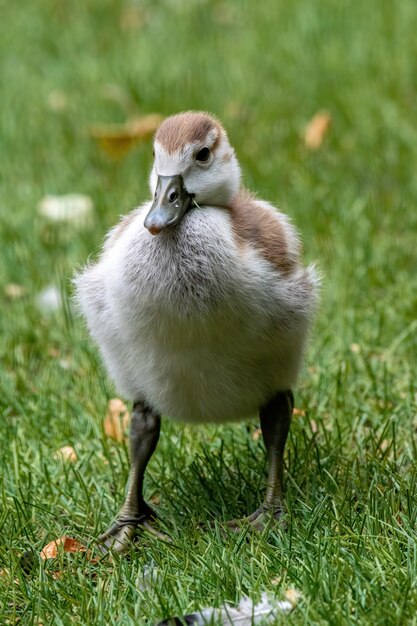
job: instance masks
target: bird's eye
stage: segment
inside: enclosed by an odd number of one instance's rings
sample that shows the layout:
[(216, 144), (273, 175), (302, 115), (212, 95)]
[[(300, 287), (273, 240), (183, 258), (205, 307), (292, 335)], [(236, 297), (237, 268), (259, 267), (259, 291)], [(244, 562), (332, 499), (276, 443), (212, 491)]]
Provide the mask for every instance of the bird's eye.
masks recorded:
[(205, 147), (203, 148), (197, 152), (196, 156), (196, 160), (200, 162), (207, 162), (210, 156), (210, 152), (209, 148)]

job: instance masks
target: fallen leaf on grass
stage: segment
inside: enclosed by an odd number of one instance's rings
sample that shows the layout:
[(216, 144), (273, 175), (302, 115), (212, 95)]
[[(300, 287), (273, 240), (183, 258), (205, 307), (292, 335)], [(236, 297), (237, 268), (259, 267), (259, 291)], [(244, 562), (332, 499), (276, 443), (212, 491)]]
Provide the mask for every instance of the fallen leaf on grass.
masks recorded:
[(38, 213), (42, 216), (54, 222), (63, 222), (71, 224), (78, 228), (88, 227), (92, 224), (93, 210), (93, 200), (88, 196), (81, 194), (74, 193), (60, 196), (49, 195), (44, 197), (40, 202), (38, 206)]
[(66, 553), (78, 553), (80, 552), (87, 553), (87, 548), (77, 540), (71, 537), (67, 536), (63, 536), (51, 542), (44, 547), (40, 553), (41, 560), (44, 560), (56, 558), (60, 550)]
[(26, 289), (22, 286), (18, 284), (12, 283), (5, 285), (4, 290), (5, 295), (11, 300), (16, 300), (22, 298), (26, 293)]
[(108, 403), (107, 413), (104, 420), (104, 430), (106, 435), (118, 442), (121, 442), (125, 440), (130, 419), (130, 414), (126, 406), (122, 400), (118, 398), (112, 398)]
[(296, 416), (305, 416), (305, 410), (304, 410), (294, 407), (293, 410), (293, 415)]
[[(90, 564), (94, 564), (98, 563), (100, 559), (97, 557), (92, 557), (92, 551), (77, 540), (68, 536), (62, 536), (46, 545), (40, 553), (40, 558), (44, 561), (54, 560), (59, 554), (61, 552), (73, 554), (79, 553), (83, 554)], [(48, 568), (47, 573), (54, 579), (60, 579), (63, 575), (63, 571), (55, 570)]]
[(123, 156), (136, 144), (146, 140), (153, 136), (154, 133), (160, 124), (163, 118), (158, 114), (150, 114), (142, 117), (133, 118), (122, 124), (95, 125), (90, 128), (90, 134), (97, 142), (100, 147), (105, 153), (114, 158), (119, 158)]
[(302, 596), (301, 592), (293, 588), (290, 588), (286, 590), (285, 595), (285, 599), (289, 601), (293, 608), (295, 608), (300, 600), (301, 600)]
[(61, 460), (65, 462), (74, 463), (77, 459), (77, 455), (73, 447), (68, 445), (64, 446), (59, 449), (54, 453), (54, 457), (59, 460)]
[(306, 147), (311, 150), (317, 150), (322, 144), (325, 137), (329, 132), (331, 124), (331, 117), (329, 112), (325, 111), (320, 111), (311, 119), (306, 128), (304, 134), (304, 142)]

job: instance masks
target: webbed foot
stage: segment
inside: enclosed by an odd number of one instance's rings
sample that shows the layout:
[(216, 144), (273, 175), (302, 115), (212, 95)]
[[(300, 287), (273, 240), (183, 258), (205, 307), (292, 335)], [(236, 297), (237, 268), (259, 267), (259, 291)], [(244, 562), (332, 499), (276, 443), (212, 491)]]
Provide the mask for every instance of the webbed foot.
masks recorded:
[(115, 521), (98, 539), (100, 552), (106, 553), (109, 551), (114, 551), (120, 554), (127, 552), (132, 546), (133, 542), (142, 532), (149, 533), (166, 542), (172, 542), (171, 538), (167, 535), (157, 530), (153, 524), (157, 518), (156, 513), (146, 504), (143, 514), (128, 516), (123, 510)]
[(269, 465), (266, 496), (263, 504), (251, 515), (240, 520), (236, 519), (227, 522), (227, 526), (234, 531), (239, 531), (246, 525), (250, 525), (254, 530), (261, 531), (278, 521), (282, 528), (286, 526), (284, 501), (283, 496), (283, 454), (289, 430), (294, 402), (292, 392), (288, 390), (276, 394), (267, 405), (261, 408), (260, 415), (262, 434), (267, 449)]
[(239, 519), (232, 519), (226, 523), (228, 528), (235, 532), (241, 531), (245, 526), (249, 525), (254, 531), (263, 532), (268, 527), (272, 526), (278, 522), (281, 527), (285, 528), (286, 522), (284, 518), (285, 514), (285, 509), (283, 505), (281, 505), (270, 509), (267, 505), (262, 505), (250, 515)]

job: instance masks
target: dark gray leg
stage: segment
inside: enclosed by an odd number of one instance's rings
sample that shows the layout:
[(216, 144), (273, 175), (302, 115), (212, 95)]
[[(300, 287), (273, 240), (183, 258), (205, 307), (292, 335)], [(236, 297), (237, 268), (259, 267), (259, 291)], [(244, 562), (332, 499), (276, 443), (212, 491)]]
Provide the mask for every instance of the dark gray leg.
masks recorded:
[(130, 452), (131, 466), (128, 492), (123, 506), (118, 515), (114, 524), (99, 538), (104, 550), (111, 549), (121, 552), (126, 550), (137, 531), (138, 526), (144, 527), (152, 532), (159, 534), (150, 525), (149, 520), (156, 515), (143, 498), (143, 480), (146, 467), (156, 447), (160, 432), (160, 417), (142, 403), (136, 402), (133, 408), (130, 430)]
[(258, 530), (262, 530), (272, 518), (279, 519), (285, 511), (283, 496), (283, 459), (285, 446), (290, 426), (294, 403), (292, 391), (288, 390), (277, 394), (269, 403), (260, 409), (260, 418), (263, 437), (267, 452), (269, 468), (266, 494), (263, 504), (251, 515), (243, 520), (233, 520), (228, 523), (231, 528), (238, 529), (246, 522)]
[(264, 505), (265, 508), (273, 513), (274, 517), (280, 517), (285, 510), (283, 498), (283, 463), (284, 451), (289, 431), (294, 403), (293, 395), (291, 391), (278, 393), (260, 412), (261, 427), (265, 445), (267, 450), (269, 466), (267, 490)]

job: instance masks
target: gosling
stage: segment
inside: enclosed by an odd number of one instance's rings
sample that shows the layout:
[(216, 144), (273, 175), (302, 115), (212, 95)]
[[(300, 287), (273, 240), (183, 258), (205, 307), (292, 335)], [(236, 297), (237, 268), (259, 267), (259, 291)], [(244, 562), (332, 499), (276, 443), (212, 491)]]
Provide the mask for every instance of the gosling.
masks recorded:
[(267, 489), (263, 504), (244, 521), (261, 530), (269, 519), (283, 516), (283, 456), (293, 409), (293, 388), (297, 377), (316, 304), (319, 280), (313, 265), (305, 269), (300, 263), (300, 243), (297, 233), (286, 216), (242, 187), (240, 166), (223, 127), (211, 114), (187, 111), (170, 117), (161, 124), (154, 139), (154, 160), (150, 178), (152, 199), (127, 215), (108, 233), (99, 260), (87, 266), (75, 277), (76, 297), (109, 373), (121, 394), (133, 402), (130, 436), (131, 466), (127, 496), (116, 520), (100, 538), (103, 548), (124, 552), (140, 527), (151, 529), (155, 513), (143, 498), (144, 471), (159, 439), (161, 416), (195, 424), (246, 419), (258, 413), (269, 462)]

